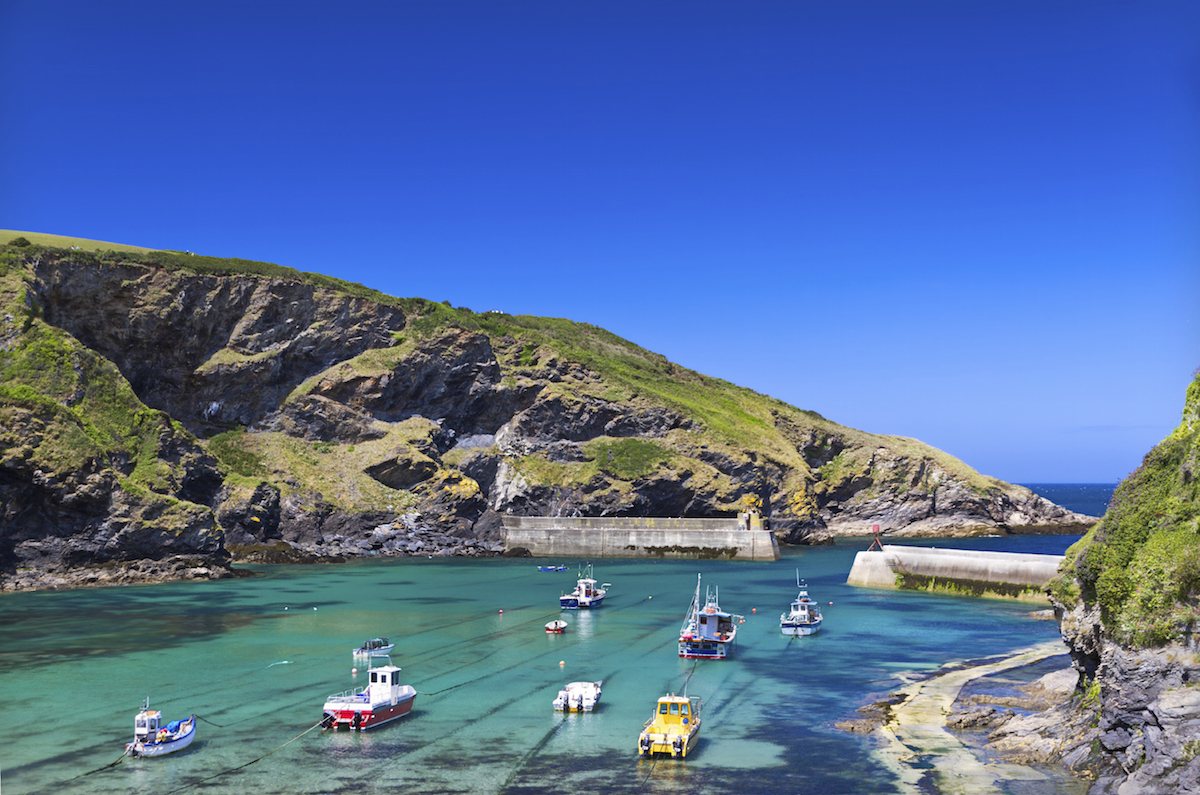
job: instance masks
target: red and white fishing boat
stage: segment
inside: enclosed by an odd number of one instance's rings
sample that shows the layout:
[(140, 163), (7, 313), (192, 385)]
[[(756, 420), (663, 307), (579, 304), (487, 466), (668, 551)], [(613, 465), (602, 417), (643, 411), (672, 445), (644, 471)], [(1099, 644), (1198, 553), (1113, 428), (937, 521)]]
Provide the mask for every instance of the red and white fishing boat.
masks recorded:
[(324, 728), (364, 730), (376, 727), (406, 715), (411, 711), (417, 692), (412, 686), (399, 684), (400, 667), (388, 665), (368, 669), (369, 683), (365, 686), (329, 696), (324, 705), (324, 716), (321, 722)]

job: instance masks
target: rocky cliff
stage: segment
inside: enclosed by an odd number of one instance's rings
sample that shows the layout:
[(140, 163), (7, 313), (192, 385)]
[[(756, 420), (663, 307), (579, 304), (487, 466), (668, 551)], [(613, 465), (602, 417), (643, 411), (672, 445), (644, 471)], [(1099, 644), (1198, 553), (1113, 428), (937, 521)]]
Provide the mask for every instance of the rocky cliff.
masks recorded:
[(982, 476), (954, 458), (911, 439), (865, 434), (743, 388), (687, 370), (598, 328), (565, 320), (473, 312), (419, 299), (395, 299), (355, 285), (272, 265), (159, 252), (89, 252), (33, 246), (0, 246), (0, 587), (11, 589), (77, 582), (221, 574), (230, 560), (336, 560), (349, 555), (496, 554), (502, 549), (499, 514), (729, 516), (749, 500), (759, 500), (783, 543), (813, 543), (838, 534), (868, 533), (873, 522), (892, 534), (965, 535), (986, 532), (1081, 532), (1095, 520), (1064, 510), (1022, 488)]
[(993, 751), (1027, 761), (1059, 761), (1094, 781), (1088, 795), (1141, 795), (1200, 792), (1200, 579), (1200, 379), (1189, 386), (1182, 422), (1174, 433), (1148, 454), (1139, 468), (1117, 488), (1104, 519), (1068, 551), (1060, 577), (1050, 585), (1060, 628), (1078, 675), (1075, 697), (1045, 714), (1013, 719), (993, 735)]

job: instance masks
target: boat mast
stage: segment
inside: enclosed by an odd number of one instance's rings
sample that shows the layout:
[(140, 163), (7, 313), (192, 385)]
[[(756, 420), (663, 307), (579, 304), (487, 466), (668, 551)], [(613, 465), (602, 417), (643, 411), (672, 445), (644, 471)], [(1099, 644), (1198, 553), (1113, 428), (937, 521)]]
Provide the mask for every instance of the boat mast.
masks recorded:
[(690, 607), (685, 619), (685, 629), (689, 623), (698, 624), (698, 619), (700, 607), (699, 598), (700, 600), (700, 589), (701, 575), (697, 574), (697, 587)]

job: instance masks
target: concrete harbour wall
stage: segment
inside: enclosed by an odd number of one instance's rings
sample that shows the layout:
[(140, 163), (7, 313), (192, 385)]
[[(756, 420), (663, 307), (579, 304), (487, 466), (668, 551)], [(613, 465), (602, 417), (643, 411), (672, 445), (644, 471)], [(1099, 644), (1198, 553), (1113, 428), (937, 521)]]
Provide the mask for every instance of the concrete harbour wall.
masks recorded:
[(883, 545), (882, 551), (870, 550), (857, 553), (847, 584), (894, 589), (926, 590), (980, 596), (1013, 598), (1025, 601), (1048, 602), (1043, 592), (1045, 585), (1056, 575), (1063, 556), (1051, 555), (976, 551), (893, 545)]
[(772, 532), (764, 529), (739, 529), (738, 519), (559, 517), (526, 517), (504, 516), (503, 520), (506, 549), (524, 548), (537, 557), (655, 557), (750, 560), (778, 560), (780, 556), (778, 544)]

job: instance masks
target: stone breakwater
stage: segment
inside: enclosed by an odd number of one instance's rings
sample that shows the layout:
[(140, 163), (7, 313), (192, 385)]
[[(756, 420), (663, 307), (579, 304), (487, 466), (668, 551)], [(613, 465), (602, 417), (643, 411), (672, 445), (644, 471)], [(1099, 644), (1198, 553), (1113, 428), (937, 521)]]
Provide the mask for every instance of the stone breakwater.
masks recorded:
[(1055, 555), (977, 551), (894, 545), (884, 545), (880, 550), (866, 550), (857, 554), (847, 581), (851, 585), (896, 589), (940, 591), (978, 596), (1014, 598), (1025, 601), (1047, 601), (1044, 591), (1046, 585), (1056, 574), (1063, 556)]
[(537, 557), (652, 557), (778, 561), (781, 555), (774, 533), (763, 529), (740, 529), (737, 519), (639, 518), (605, 518), (519, 517), (506, 516), (502, 518), (508, 550), (522, 549)]

